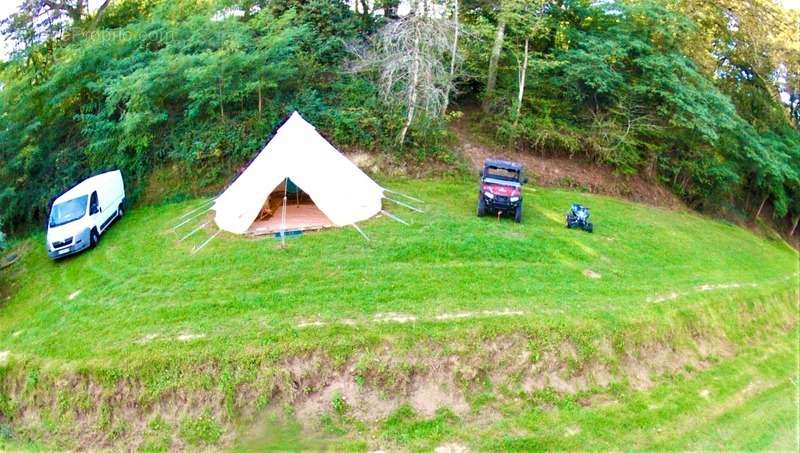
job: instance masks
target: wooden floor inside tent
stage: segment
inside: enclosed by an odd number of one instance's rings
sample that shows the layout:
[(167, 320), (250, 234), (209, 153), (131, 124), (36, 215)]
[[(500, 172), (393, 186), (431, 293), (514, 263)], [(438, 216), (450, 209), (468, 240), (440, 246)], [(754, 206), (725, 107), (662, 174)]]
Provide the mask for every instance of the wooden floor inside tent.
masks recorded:
[[(286, 231), (298, 231), (317, 230), (334, 226), (327, 216), (312, 203), (302, 203), (300, 204), (288, 203), (286, 207), (286, 216), (285, 227)], [(255, 236), (272, 234), (280, 232), (281, 228), (281, 212), (279, 207), (270, 218), (263, 220), (258, 220), (253, 223), (247, 233)]]

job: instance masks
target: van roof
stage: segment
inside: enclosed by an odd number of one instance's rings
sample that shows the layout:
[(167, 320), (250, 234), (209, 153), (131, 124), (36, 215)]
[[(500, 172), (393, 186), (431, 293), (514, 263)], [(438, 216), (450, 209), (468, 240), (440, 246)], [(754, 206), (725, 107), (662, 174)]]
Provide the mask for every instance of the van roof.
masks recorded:
[(84, 195), (89, 195), (99, 187), (107, 184), (111, 181), (117, 178), (121, 178), (121, 174), (119, 170), (112, 171), (93, 176), (84, 180), (78, 184), (57, 197), (53, 202), (54, 205), (59, 203), (77, 198)]

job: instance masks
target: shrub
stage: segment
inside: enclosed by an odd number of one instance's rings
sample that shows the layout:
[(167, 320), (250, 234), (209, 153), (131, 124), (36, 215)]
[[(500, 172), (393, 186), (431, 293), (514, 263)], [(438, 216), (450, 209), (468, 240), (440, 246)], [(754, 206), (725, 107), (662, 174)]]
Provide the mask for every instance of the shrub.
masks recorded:
[(186, 418), (181, 425), (180, 432), (180, 437), (188, 443), (193, 445), (200, 444), (207, 444), (212, 445), (216, 443), (222, 435), (223, 431), (212, 415), (207, 411), (199, 417), (193, 418)]

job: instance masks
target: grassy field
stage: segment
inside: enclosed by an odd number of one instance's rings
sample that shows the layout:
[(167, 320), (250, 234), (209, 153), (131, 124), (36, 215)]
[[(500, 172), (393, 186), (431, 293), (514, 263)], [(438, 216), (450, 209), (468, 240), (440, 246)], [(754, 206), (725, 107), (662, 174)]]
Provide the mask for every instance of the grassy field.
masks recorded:
[[(48, 439), (61, 446), (110, 445), (134, 441), (156, 450), (183, 444), (240, 445), (256, 442), (288, 446), (314, 433), (355, 449), (387, 445), (422, 450), (453, 439), (480, 449), (577, 448), (589, 442), (601, 448), (707, 449), (735, 446), (746, 449), (791, 447), (796, 440), (796, 381), (791, 381), (797, 334), (798, 254), (784, 243), (758, 237), (735, 226), (686, 212), (667, 211), (573, 191), (526, 189), (523, 224), (474, 217), (475, 182), (459, 179), (385, 180), (383, 185), (425, 199), (421, 215), (386, 202), (386, 207), (412, 224), (408, 227), (384, 217), (362, 223), (368, 243), (352, 228), (328, 230), (291, 239), (285, 251), (272, 239), (254, 240), (223, 234), (195, 255), (190, 252), (214, 230), (178, 241), (196, 222), (171, 232), (179, 217), (199, 204), (199, 200), (133, 209), (103, 237), (97, 249), (55, 264), (47, 259), (41, 234), (19, 245), (26, 255), (6, 280), (9, 294), (0, 306), (0, 351), (5, 352), (0, 412), (12, 439)], [(337, 375), (354, 376), (360, 387), (390, 390), (398, 377), (417, 387), (420, 376), (437, 377), (438, 364), (453, 356), (463, 358), (476, 373), (455, 365), (446, 369), (466, 398), (465, 408), (428, 413), (403, 404), (368, 422), (357, 416), (352, 403), (323, 393)], [(488, 346), (505, 341), (525, 350), (527, 364), (552, 357), (572, 377), (593, 363), (608, 363), (611, 377), (564, 390), (545, 385), (523, 394), (482, 367)], [(641, 378), (648, 384), (640, 387), (626, 370), (629, 355), (646, 362), (647, 347), (657, 340), (670, 351), (695, 350), (698, 337), (718, 345), (701, 361), (677, 359), (676, 369)], [(172, 401), (188, 388), (205, 394), (197, 412), (181, 412), (161, 424), (151, 417), (137, 428), (116, 409), (125, 383), (136, 389), (129, 397), (147, 414), (156, 400)], [(564, 229), (563, 216), (571, 202), (581, 202), (592, 208), (595, 234)], [(281, 386), (296, 357), (318, 366), (301, 376), (319, 375), (294, 393)], [(318, 395), (331, 401), (322, 415), (303, 421), (293, 403)], [(108, 391), (100, 392), (113, 416), (104, 424), (103, 415), (82, 407), (96, 381)], [(267, 435), (245, 432), (264, 410), (283, 420)], [(65, 397), (44, 386), (73, 378), (83, 389)], [(56, 408), (23, 424), (20, 419), (50, 399)], [(67, 427), (87, 422), (85, 440), (66, 439)], [(597, 394), (616, 403), (583, 405), (578, 400)], [(490, 407), (491, 420), (479, 422)], [(558, 352), (567, 343), (574, 352)], [(739, 396), (753, 382), (761, 383)], [(487, 367), (503, 365), (489, 359)]]

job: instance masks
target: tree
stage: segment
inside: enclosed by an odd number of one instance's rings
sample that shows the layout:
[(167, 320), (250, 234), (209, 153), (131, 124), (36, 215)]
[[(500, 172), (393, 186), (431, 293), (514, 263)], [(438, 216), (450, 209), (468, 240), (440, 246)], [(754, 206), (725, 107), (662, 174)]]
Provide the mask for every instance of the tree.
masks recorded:
[[(438, 17), (434, 14), (429, 0), (413, 0), (409, 15), (389, 22), (381, 29), (372, 41), (369, 49), (356, 52), (359, 59), (356, 63), (354, 69), (360, 71), (377, 70), (379, 77), (378, 82), (381, 88), (381, 96), (386, 104), (403, 104), (405, 112), (405, 120), (397, 139), (399, 144), (404, 144), (409, 130), (420, 110), (430, 117), (438, 117), (443, 111), (455, 77), (448, 69), (443, 56), (450, 54), (453, 62), (452, 52), (456, 49), (452, 46), (458, 23), (447, 17)], [(455, 69), (455, 63), (448, 66)]]
[[(787, 107), (781, 100), (781, 90), (785, 89), (790, 94), (797, 81), (797, 75), (800, 70), (800, 14), (789, 11), (773, 0), (753, 0), (745, 2), (734, 0), (719, 0), (712, 2), (697, 0), (678, 0), (674, 7), (694, 20), (699, 25), (687, 45), (688, 54), (698, 62), (706, 75), (717, 79), (719, 87), (733, 98), (740, 114), (763, 129), (782, 120), (793, 122), (793, 108), (791, 104)], [(784, 77), (775, 76), (782, 72)]]
[(444, 103), (442, 109), (442, 116), (446, 113), (449, 102), (451, 87), (455, 83), (457, 65), (459, 62), (459, 54), (458, 49), (460, 29), (459, 14), (459, 0), (452, 0), (453, 9), (452, 10), (452, 19), (454, 26), (452, 46), (450, 50), (451, 57), (450, 62), (450, 69), (449, 73), (450, 81), (445, 88)]
[(506, 16), (503, 12), (503, 4), (501, 1), (499, 16), (497, 22), (496, 32), (489, 60), (488, 73), (484, 98), (483, 107), (484, 111), (488, 111), (490, 105), (495, 91), (498, 66), (503, 46), (507, 20)]
[[(77, 27), (86, 19), (92, 16), (89, 6), (89, 0), (23, 0), (16, 12), (12, 14), (2, 22), (2, 33), (6, 39), (16, 43), (24, 49), (29, 48), (36, 43), (41, 42), (61, 36), (62, 32), (69, 27)], [(104, 0), (97, 8), (94, 13), (94, 17), (99, 21), (113, 0)]]
[[(515, 127), (518, 121), (522, 106), (527, 80), (531, 41), (540, 39), (542, 35), (548, 33), (545, 14), (550, 6), (549, 0), (508, 0), (506, 4), (506, 16), (510, 31), (510, 37), (515, 43), (512, 51), (517, 63), (517, 91), (513, 114)], [(521, 47), (522, 57), (519, 56), (519, 47)]]

